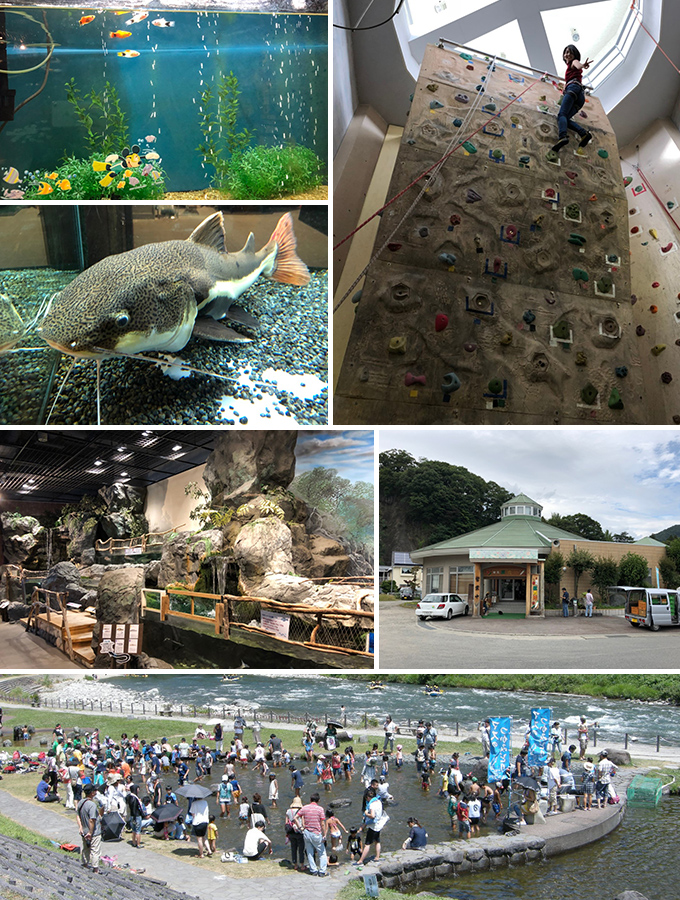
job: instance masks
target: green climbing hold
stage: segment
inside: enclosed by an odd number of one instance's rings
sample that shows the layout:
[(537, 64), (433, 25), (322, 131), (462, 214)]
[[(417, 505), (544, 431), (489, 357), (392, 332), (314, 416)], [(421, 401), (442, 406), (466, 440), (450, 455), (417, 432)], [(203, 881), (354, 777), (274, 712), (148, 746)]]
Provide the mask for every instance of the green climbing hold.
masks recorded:
[(578, 220), (580, 217), (580, 208), (577, 203), (573, 203), (566, 206), (565, 211), (565, 216), (569, 219)]
[(576, 281), (580, 281), (587, 282), (589, 279), (588, 273), (584, 270), (580, 268), (574, 268), (572, 271), (572, 275)]
[(495, 159), (502, 159), (503, 155), (503, 151), (499, 149), (494, 149), (492, 152), (492, 157)]
[(463, 123), (463, 119), (459, 118), (455, 118), (453, 121), (453, 125), (458, 128), (460, 128), (461, 127)]
[(483, 110), (491, 112), (495, 112), (497, 108), (495, 103), (487, 103), (489, 104), (484, 105)]
[(488, 385), (488, 389), (490, 393), (497, 395), (502, 393), (503, 389), (503, 383), (501, 379), (497, 378), (494, 378), (489, 381)]
[(435, 93), (438, 89), (438, 85), (436, 84), (432, 83), (427, 85), (427, 89), (432, 92)]
[(579, 351), (576, 356), (576, 360), (575, 361), (577, 366), (587, 366), (587, 357), (585, 353)]
[(474, 58), (470, 55), (465, 53), (461, 53), (460, 56), (461, 59), (468, 61), (472, 60)]
[(608, 403), (609, 409), (615, 409), (619, 410), (624, 408), (624, 406), (620, 393), (616, 387), (613, 387), (609, 397)]
[(581, 398), (583, 402), (591, 406), (595, 401), (598, 395), (597, 389), (589, 382), (581, 391)]
[(598, 279), (596, 283), (597, 289), (599, 293), (604, 294), (608, 294), (612, 292), (613, 281), (611, 275), (607, 274)]
[(568, 241), (573, 244), (580, 246), (583, 246), (586, 242), (586, 237), (577, 233), (570, 233)]
[(465, 141), (462, 146), (467, 152), (472, 154), (477, 152), (476, 146), (470, 141)]
[(514, 125), (518, 125), (520, 123), (520, 119), (518, 116), (514, 115), (510, 117), (511, 121)]
[(524, 166), (528, 166), (530, 162), (530, 156), (526, 155), (523, 155), (519, 157), (519, 163)]
[(390, 339), (388, 347), (389, 353), (398, 354), (405, 354), (407, 341), (406, 336), (395, 336)]
[(597, 150), (599, 156), (604, 159), (607, 159), (609, 155), (607, 150), (601, 149)]
[(561, 320), (553, 326), (553, 336), (558, 339), (563, 340), (568, 340), (570, 336), (570, 328), (568, 322), (564, 320)]
[(558, 161), (559, 157), (557, 153), (553, 150), (550, 150), (546, 153), (546, 157), (547, 161), (554, 163), (554, 162)]

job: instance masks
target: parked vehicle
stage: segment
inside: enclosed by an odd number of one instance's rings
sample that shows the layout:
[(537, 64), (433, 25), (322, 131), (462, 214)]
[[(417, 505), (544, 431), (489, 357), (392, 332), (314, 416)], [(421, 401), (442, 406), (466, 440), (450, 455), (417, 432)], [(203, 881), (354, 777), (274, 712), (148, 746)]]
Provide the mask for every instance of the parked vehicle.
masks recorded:
[(418, 603), (415, 612), (417, 617), (423, 619), (429, 617), (434, 618), (438, 617), (443, 618), (450, 619), (454, 616), (462, 615), (467, 616), (469, 613), (469, 607), (468, 602), (456, 594), (445, 594), (436, 593), (425, 595)]
[(634, 587), (618, 587), (610, 590), (620, 594), (625, 594), (625, 618), (634, 626), (645, 626), (655, 631), (662, 626), (680, 626), (679, 610), (680, 604), (680, 589), (662, 589)]

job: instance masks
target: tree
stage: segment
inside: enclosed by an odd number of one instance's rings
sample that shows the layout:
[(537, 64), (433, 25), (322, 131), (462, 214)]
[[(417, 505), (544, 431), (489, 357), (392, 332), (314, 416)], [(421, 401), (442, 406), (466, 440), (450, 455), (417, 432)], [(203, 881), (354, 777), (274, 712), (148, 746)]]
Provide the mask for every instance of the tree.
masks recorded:
[(659, 570), (664, 587), (669, 588), (677, 588), (680, 584), (680, 574), (676, 568), (674, 563), (667, 555), (659, 561)]
[(550, 524), (560, 528), (573, 534), (577, 534), (587, 540), (602, 541), (605, 539), (603, 530), (600, 523), (583, 513), (579, 513), (566, 516), (562, 516), (554, 513), (548, 521)]
[(619, 566), (619, 584), (633, 586), (646, 586), (648, 582), (648, 563), (646, 559), (640, 555), (629, 551), (621, 560)]
[(575, 578), (575, 589), (574, 593), (578, 598), (578, 586), (579, 580), (585, 571), (591, 570), (595, 563), (595, 557), (589, 551), (581, 549), (572, 550), (566, 561), (566, 565), (573, 570)]
[(615, 542), (626, 543), (634, 543), (635, 541), (634, 537), (625, 531), (613, 535), (613, 539)]
[(562, 554), (556, 550), (550, 553), (545, 562), (544, 569), (544, 576), (546, 584), (552, 587), (556, 585), (559, 586), (562, 576), (564, 565), (564, 558)]
[(666, 555), (671, 561), (678, 572), (680, 572), (680, 538), (676, 537), (672, 537), (667, 544), (666, 551)]
[(591, 572), (591, 578), (592, 584), (596, 587), (600, 601), (603, 602), (608, 602), (608, 594), (607, 587), (616, 585), (618, 577), (618, 565), (614, 559), (610, 557), (601, 557), (595, 559)]

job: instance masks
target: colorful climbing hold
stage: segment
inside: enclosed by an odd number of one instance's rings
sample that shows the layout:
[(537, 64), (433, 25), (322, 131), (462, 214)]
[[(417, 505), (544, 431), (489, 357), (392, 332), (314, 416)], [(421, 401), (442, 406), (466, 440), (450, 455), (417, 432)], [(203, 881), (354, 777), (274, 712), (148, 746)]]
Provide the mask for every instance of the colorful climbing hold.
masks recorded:
[(576, 360), (575, 361), (577, 366), (583, 366), (587, 365), (587, 357), (585, 353), (579, 351), (576, 356)]
[(673, 242), (668, 243), (668, 244), (661, 248), (661, 252), (665, 254), (666, 253), (670, 252), (673, 248)]
[(652, 283), (652, 288), (658, 288), (660, 285), (661, 284), (657, 281), (656, 281)]
[(556, 191), (552, 188), (547, 188), (544, 192), (545, 196), (550, 199), (554, 199), (556, 196)]
[(600, 157), (604, 159), (607, 159), (609, 155), (607, 151), (603, 149), (599, 149), (597, 152)]
[(546, 158), (548, 162), (554, 163), (558, 161), (559, 159), (558, 153), (551, 149), (546, 154)]
[(617, 377), (622, 378), (626, 377), (628, 373), (628, 368), (624, 365), (625, 366), (620, 366), (615, 368), (615, 373)]
[(455, 100), (460, 103), (467, 104), (469, 101), (469, 96), (463, 93), (459, 93), (455, 95)]
[(640, 325), (639, 324), (636, 328), (636, 335), (640, 337), (645, 335), (646, 331), (644, 327)]
[(612, 293), (613, 281), (611, 275), (605, 273), (601, 278), (597, 280), (596, 284), (598, 292), (602, 294), (608, 294)]
[(493, 263), (493, 272), (496, 274), (500, 273), (503, 264), (501, 257), (495, 257)]
[(490, 102), (484, 105), (483, 108), (484, 111), (495, 112), (497, 108), (495, 103)]
[(673, 378), (671, 373), (669, 372), (664, 372), (661, 376), (661, 380), (664, 384), (668, 384), (672, 382)]
[(511, 224), (504, 227), (504, 235), (507, 240), (512, 241), (517, 238), (518, 230), (516, 226)]
[(405, 354), (407, 341), (406, 336), (395, 336), (390, 339), (388, 347), (389, 352), (395, 354)]
[(513, 337), (510, 332), (506, 332), (500, 340), (500, 344), (504, 346), (508, 346), (512, 343)]
[(497, 395), (503, 393), (503, 383), (501, 379), (497, 378), (492, 378), (488, 384), (488, 389), (490, 393)]
[(597, 399), (598, 393), (597, 389), (589, 382), (581, 391), (580, 395), (583, 402), (591, 406), (595, 401)]
[(654, 240), (658, 240), (658, 234), (656, 230), (657, 229), (651, 228), (649, 230), (649, 234), (651, 235)]
[(466, 199), (466, 203), (472, 203), (477, 202), (482, 200), (482, 196), (477, 192), (471, 188), (467, 190)]
[(437, 91), (439, 86), (437, 84), (431, 83), (426, 86), (429, 91), (433, 92), (433, 93)]
[(651, 353), (655, 356), (659, 356), (666, 348), (666, 344), (658, 344), (651, 348)]
[(581, 268), (575, 267), (572, 271), (572, 275), (576, 281), (581, 281), (586, 282), (589, 280), (589, 276), (587, 272)]
[(389, 243), (388, 243), (387, 247), (391, 252), (395, 252), (401, 249), (402, 245), (401, 243), (393, 242)]
[(613, 409), (619, 410), (624, 408), (624, 406), (620, 393), (616, 387), (613, 387), (610, 394), (608, 401), (608, 408)]
[(463, 119), (456, 117), (453, 121), (453, 125), (458, 128), (460, 128), (461, 127), (463, 123)]
[(472, 64), (468, 64), (466, 67), (467, 70), (474, 71), (474, 67)]
[(589, 198), (590, 203), (591, 202), (594, 202), (598, 200), (598, 198), (596, 194), (592, 194)]
[(626, 176), (623, 181), (624, 187), (625, 187), (629, 186), (632, 182), (634, 177), (630, 176)]
[(439, 260), (447, 266), (452, 268), (455, 264), (457, 259), (455, 255), (451, 253), (443, 252), (439, 254)]
[(352, 296), (351, 301), (352, 303), (356, 304), (360, 302), (362, 296), (363, 290), (364, 289), (360, 289)]
[(457, 214), (453, 214), (450, 218), (449, 222), (450, 220), (451, 225), (456, 226), (460, 224), (461, 222), (461, 216)]
[(535, 321), (536, 317), (532, 310), (526, 310), (523, 314), (523, 320), (526, 324), (530, 324)]
[(655, 314), (658, 312), (658, 308), (656, 305), (652, 305), (649, 307), (649, 311), (653, 314)]
[(470, 141), (465, 141), (462, 146), (468, 153), (473, 154), (477, 152), (476, 146)]
[(446, 395), (450, 394), (458, 390), (461, 386), (461, 382), (458, 376), (453, 372), (445, 374), (441, 386), (442, 391)]
[(422, 226), (419, 230), (419, 236), (424, 238), (428, 236), (429, 234), (429, 230), (426, 226)]
[(578, 246), (583, 246), (587, 239), (583, 235), (576, 233), (571, 232), (567, 242), (574, 244)]
[(438, 313), (435, 318), (435, 331), (438, 332), (445, 330), (448, 325), (449, 320), (447, 315), (442, 313)]
[[(635, 305), (637, 303), (638, 299), (636, 295), (635, 294), (631, 294), (631, 305)], [(678, 296), (678, 299), (680, 299), (680, 293)]]
[(640, 228), (638, 226), (634, 226), (631, 230), (630, 233), (633, 234), (637, 234), (640, 232)]
[(424, 386), (426, 385), (426, 376), (424, 375), (416, 376), (409, 372), (407, 372), (404, 378), (404, 383), (406, 386), (410, 386), (414, 384), (420, 384)]
[(580, 208), (577, 203), (573, 203), (565, 206), (565, 214), (566, 218), (574, 220), (580, 220)]
[(491, 154), (494, 159), (502, 159), (503, 157), (503, 151), (499, 149), (495, 149), (491, 151)]
[(571, 171), (567, 171), (565, 174), (567, 178), (571, 179), (569, 180), (574, 180), (578, 177), (578, 173)]
[(470, 353), (475, 351), (477, 349), (477, 345), (475, 343), (471, 342), (464, 342), (463, 346), (466, 352)]
[(434, 99), (430, 102), (429, 106), (430, 110), (436, 110), (440, 109), (444, 107), (444, 104), (440, 101), (436, 99)]

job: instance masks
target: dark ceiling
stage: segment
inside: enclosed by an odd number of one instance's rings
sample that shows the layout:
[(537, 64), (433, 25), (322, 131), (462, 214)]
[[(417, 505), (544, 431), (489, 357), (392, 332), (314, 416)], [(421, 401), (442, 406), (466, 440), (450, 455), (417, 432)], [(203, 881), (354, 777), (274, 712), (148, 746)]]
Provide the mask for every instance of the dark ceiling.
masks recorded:
[(120, 481), (140, 488), (204, 464), (213, 447), (216, 432), (197, 430), (148, 431), (132, 430), (88, 430), (46, 431), (0, 429), (0, 499), (43, 501), (67, 503), (76, 502), (84, 495), (95, 495), (100, 488)]

